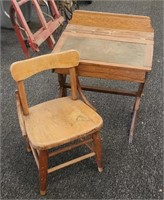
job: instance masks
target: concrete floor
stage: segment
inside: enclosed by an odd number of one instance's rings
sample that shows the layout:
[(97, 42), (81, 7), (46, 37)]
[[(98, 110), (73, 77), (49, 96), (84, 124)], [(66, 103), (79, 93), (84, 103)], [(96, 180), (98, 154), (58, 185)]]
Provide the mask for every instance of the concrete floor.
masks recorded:
[[(14, 92), (16, 88), (15, 82), (12, 80), (9, 68), (14, 61), (24, 59), (23, 53), (13, 30), (2, 29), (1, 32), (1, 127), (1, 199), (127, 199), (163, 199), (163, 114), (163, 59), (163, 1), (146, 1), (135, 0), (131, 1), (117, 0), (101, 1), (96, 0), (91, 4), (80, 3), (80, 9), (102, 11), (114, 13), (124, 13), (150, 16), (152, 21), (152, 25), (155, 31), (155, 39), (153, 63), (153, 67), (152, 71), (149, 75), (142, 100), (138, 117), (133, 144), (129, 146), (128, 139), (131, 111), (133, 103), (133, 98), (106, 94), (99, 94), (90, 92), (86, 92), (87, 97), (97, 109), (99, 113), (104, 119), (104, 126), (101, 132), (103, 151), (104, 171), (100, 174), (98, 173), (94, 159), (89, 159), (82, 162), (56, 172), (48, 176), (48, 181), (47, 194), (44, 198), (39, 195), (38, 174), (32, 155), (25, 150), (25, 142), (21, 135), (16, 112)], [(48, 99), (52, 99), (56, 96), (57, 88), (57, 80), (51, 72), (45, 72), (32, 78), (31, 82), (27, 81), (26, 86), (30, 106)], [(125, 83), (92, 79), (81, 79), (94, 85), (115, 86), (132, 88), (136, 86)], [(54, 162), (59, 163), (63, 160), (73, 157), (85, 152), (83, 148), (67, 154), (59, 156)], [(50, 49), (46, 45), (42, 45), (40, 54), (49, 53)], [(58, 38), (58, 33), (54, 33), (55, 37)], [(32, 18), (31, 24), (35, 24)], [(34, 57), (39, 54), (33, 54)]]

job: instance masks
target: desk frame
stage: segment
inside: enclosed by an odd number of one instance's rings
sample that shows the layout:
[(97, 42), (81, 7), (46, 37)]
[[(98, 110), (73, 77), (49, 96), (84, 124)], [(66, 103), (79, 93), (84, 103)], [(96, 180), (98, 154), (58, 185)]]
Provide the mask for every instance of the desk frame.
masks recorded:
[[(135, 16), (115, 14), (93, 12), (83, 11), (76, 11), (73, 18), (67, 26), (65, 30), (54, 48), (54, 52), (60, 52), (66, 40), (69, 36), (78, 37), (86, 37), (104, 39), (115, 41), (129, 42), (137, 44), (142, 44), (146, 45), (145, 55), (144, 60), (144, 66), (133, 66), (125, 64), (109, 63), (91, 60), (84, 60), (82, 57), (77, 71), (78, 76), (87, 77), (124, 81), (139, 83), (137, 91), (104, 88), (102, 87), (94, 87), (86, 85), (81, 85), (81, 88), (84, 90), (96, 92), (109, 93), (118, 95), (122, 95), (135, 97), (132, 113), (131, 127), (130, 128), (129, 143), (132, 143), (136, 121), (137, 114), (140, 104), (141, 98), (143, 94), (144, 87), (148, 74), (151, 70), (152, 61), (153, 53), (153, 30), (150, 25), (150, 21), (149, 17), (141, 16)], [(64, 70), (55, 70), (58, 74), (59, 88), (59, 96), (67, 96), (67, 88), (70, 88), (70, 84), (66, 82), (66, 79), (68, 72)], [(111, 28), (109, 26), (108, 20), (110, 20), (110, 24)], [(90, 17), (88, 22), (86, 17)], [(117, 21), (118, 25), (113, 24)], [(105, 17), (105, 21), (101, 20)], [(80, 22), (80, 17), (82, 19)], [(123, 25), (123, 20), (125, 22)], [(135, 28), (137, 29), (135, 32)]]

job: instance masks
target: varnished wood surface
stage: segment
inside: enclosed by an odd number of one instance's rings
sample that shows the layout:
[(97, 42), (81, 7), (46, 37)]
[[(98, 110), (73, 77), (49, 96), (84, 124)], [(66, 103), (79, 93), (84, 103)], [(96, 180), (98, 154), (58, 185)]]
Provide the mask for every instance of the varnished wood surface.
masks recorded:
[[(70, 49), (75, 49), (79, 51), (80, 55), (80, 63), (77, 72), (79, 76), (91, 77), (108, 79), (115, 80), (132, 81), (136, 82), (141, 83), (145, 81), (145, 73), (151, 71), (152, 66), (153, 52), (153, 47), (154, 43), (153, 39), (154, 35), (154, 32), (151, 26), (150, 18), (145, 16), (126, 15), (118, 14), (104, 13), (85, 11), (75, 11), (73, 18), (68, 25), (62, 35), (59, 39), (53, 51), (54, 52), (61, 52)], [(67, 73), (66, 69), (62, 70), (57, 70), (57, 72), (63, 73)]]
[(19, 123), (21, 130), (23, 136), (26, 136), (27, 135), (24, 122), (23, 116), (23, 112), (21, 104), (19, 94), (17, 90), (15, 93), (16, 97), (16, 101), (17, 111)]
[(92, 153), (89, 153), (74, 159), (70, 161), (68, 161), (57, 166), (53, 167), (49, 169), (48, 168), (48, 173), (51, 173), (58, 170), (71, 165), (86, 159), (96, 155), (95, 152), (90, 152)]
[(93, 62), (98, 64), (102, 63), (111, 66), (115, 66), (119, 67), (121, 66), (128, 69), (129, 68), (142, 69), (140, 70), (150, 71), (152, 66), (153, 48), (153, 41), (147, 41), (143, 39), (139, 39), (119, 38), (118, 37), (114, 38), (109, 36), (95, 35), (83, 33), (79, 33), (69, 32), (65, 31), (62, 35), (54, 49), (53, 52), (60, 52), (65, 51), (71, 49), (76, 49), (80, 54), (80, 61), (86, 62), (84, 61)]
[[(126, 66), (122, 66), (120, 67), (112, 65), (103, 65), (102, 63), (86, 62), (81, 61), (78, 67), (77, 74), (80, 76), (84, 77), (101, 78), (109, 80), (120, 80), (125, 81), (136, 82), (141, 83), (145, 81), (145, 70), (136, 69), (132, 68), (126, 68)], [(68, 74), (69, 73), (68, 70), (64, 69), (65, 70), (56, 69), (58, 70), (54, 70), (58, 73), (64, 74)]]
[[(140, 82), (145, 82), (145, 72), (151, 71), (152, 60), (153, 52), (153, 46), (151, 45), (130, 42), (110, 41), (108, 38), (107, 40), (103, 38), (96, 40), (96, 37), (88, 39), (84, 34), (82, 39), (82, 35), (65, 32), (61, 37), (58, 42), (55, 48), (54, 47), (54, 52), (58, 52), (63, 51), (70, 49), (75, 49), (79, 51), (80, 55), (80, 63), (77, 69), (77, 72), (79, 76), (91, 77), (108, 79), (117, 80), (129, 81)], [(110, 46), (103, 46), (97, 45), (102, 42), (102, 44), (109, 41), (111, 44), (115, 45), (114, 49)], [(61, 69), (63, 70), (58, 69), (57, 72), (62, 73), (68, 73), (68, 69)], [(91, 45), (86, 41), (92, 40)]]
[(144, 44), (128, 42), (110, 40), (104, 39), (94, 38), (82, 36), (76, 36), (72, 34), (68, 35), (61, 49), (61, 52), (64, 51), (71, 49), (76, 49), (79, 53), (80, 51), (80, 57), (84, 60), (91, 60), (107, 63), (113, 63), (126, 65), (131, 66), (145, 66), (145, 59), (146, 45)]
[[(108, 36), (108, 37), (112, 38), (112, 37), (121, 39), (121, 38), (138, 39), (142, 40), (143, 39), (147, 40), (146, 42), (150, 41), (153, 42), (154, 36), (154, 32), (145, 32), (133, 31), (125, 29), (122, 29), (124, 30), (118, 28), (116, 29), (107, 29), (103, 27), (86, 26), (77, 24), (68, 24), (65, 30), (65, 31), (75, 33), (75, 32), (79, 34), (82, 33), (88, 34), (92, 34), (104, 36)], [(118, 37), (122, 37), (120, 38)]]
[[(102, 126), (103, 122), (102, 118), (90, 107), (85, 103), (78, 99), (78, 95), (77, 90), (79, 90), (79, 84), (77, 80), (76, 68), (79, 64), (79, 53), (75, 50), (71, 50), (60, 53), (54, 54), (49, 54), (13, 63), (10, 68), (13, 79), (16, 81), (18, 89), (16, 93), (17, 107), (19, 122), (23, 136), (26, 136), (27, 146), (28, 150), (32, 150), (35, 161), (39, 171), (40, 194), (45, 196), (46, 190), (47, 174), (94, 156), (99, 157), (98, 168), (99, 170), (99, 163), (102, 163), (101, 156), (101, 144), (99, 140), (98, 144), (94, 142), (96, 151), (90, 147), (88, 143), (95, 141), (91, 137), (99, 131)], [(71, 97), (63, 97), (38, 104), (29, 108), (23, 81), (29, 77), (45, 70), (49, 70), (51, 69), (66, 69), (70, 72), (72, 95)], [(49, 153), (51, 157), (85, 144), (91, 151), (91, 152), (79, 157), (64, 163), (48, 169), (48, 150), (67, 143), (67, 147), (61, 147), (57, 151)], [(76, 142), (80, 140), (84, 141), (73, 145), (69, 142)], [(64, 79), (61, 78), (61, 88)]]
[(22, 107), (23, 113), (24, 115), (28, 115), (29, 113), (28, 104), (26, 94), (24, 85), (23, 81), (18, 81), (20, 82), (17, 82), (18, 91), (20, 100)]
[(73, 100), (69, 97), (60, 98), (55, 100), (48, 101), (30, 108), (29, 109), (29, 115), (24, 117), (26, 128), (28, 135), (30, 141), (35, 148), (42, 149), (48, 149), (55, 146), (68, 142), (85, 134), (87, 134), (98, 129), (102, 126), (102, 118), (92, 109), (80, 100)]
[(48, 54), (36, 57), (29, 59), (16, 62), (12, 64), (10, 69), (12, 74), (13, 79), (18, 82), (24, 80), (37, 73), (41, 72), (45, 70), (59, 68), (65, 68), (76, 67), (79, 63), (79, 55), (77, 51), (73, 50), (68, 50), (68, 51), (63, 53), (63, 52), (56, 54)]
[(81, 11), (75, 11), (72, 19), (69, 24), (84, 25), (84, 26), (99, 27), (109, 29), (114, 29), (127, 30), (143, 32), (148, 32), (152, 33), (153, 31), (152, 26), (151, 28), (150, 18), (146, 16), (133, 15), (121, 14), (116, 14), (101, 12), (97, 12), (85, 11), (79, 10)]

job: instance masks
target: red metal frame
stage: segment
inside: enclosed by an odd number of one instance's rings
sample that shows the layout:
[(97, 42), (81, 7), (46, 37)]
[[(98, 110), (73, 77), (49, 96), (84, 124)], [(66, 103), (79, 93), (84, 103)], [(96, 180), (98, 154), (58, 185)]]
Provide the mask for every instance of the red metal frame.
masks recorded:
[[(39, 30), (33, 34), (30, 29), (20, 8), (22, 5), (30, 1), (30, 0), (19, 0), (21, 1), (15, 0), (11, 0), (10, 16), (11, 20), (12, 23), (18, 39), (21, 45), (24, 54), (26, 58), (30, 58), (29, 50), (27, 46), (27, 43), (30, 48), (34, 51), (39, 51), (39, 47), (45, 40), (47, 41), (50, 48), (53, 49), (55, 43), (52, 33), (63, 23), (64, 19), (60, 14), (58, 10), (54, 1), (55, 0), (47, 0), (51, 13), (52, 18), (47, 23), (46, 21), (41, 9), (41, 8), (37, 0), (31, 0), (33, 6), (40, 21), (42, 26)], [(20, 27), (21, 26), (22, 27), (27, 38), (25, 38)], [(19, 24), (17, 20), (17, 18), (19, 20)]]

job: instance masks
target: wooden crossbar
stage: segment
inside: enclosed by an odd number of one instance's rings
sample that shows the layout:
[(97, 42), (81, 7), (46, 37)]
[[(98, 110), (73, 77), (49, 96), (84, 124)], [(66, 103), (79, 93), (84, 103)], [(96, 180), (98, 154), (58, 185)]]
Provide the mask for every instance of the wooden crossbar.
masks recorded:
[(64, 163), (54, 167), (48, 169), (48, 173), (51, 173), (65, 167), (69, 166), (73, 164), (81, 161), (90, 157), (95, 156), (95, 153), (93, 152), (90, 153), (77, 158)]
[[(92, 140), (94, 139), (89, 139), (92, 141), (88, 141), (88, 142), (84, 144), (92, 151), (93, 151), (95, 150), (91, 147), (92, 146), (87, 143), (94, 141)], [(82, 138), (79, 139), (82, 141), (84, 141), (84, 139)]]
[[(81, 87), (83, 90), (96, 92), (107, 93), (115, 94), (119, 95), (132, 96), (136, 97), (137, 96), (137, 92), (136, 91), (132, 91), (119, 89), (113, 89), (102, 87), (96, 87), (84, 85), (81, 85)], [(64, 86), (66, 88), (70, 88), (70, 84), (69, 83), (65, 83)]]
[(83, 141), (76, 144), (71, 145), (55, 151), (53, 152), (51, 152), (47, 155), (50, 157), (55, 156), (61, 153), (64, 153), (65, 152), (73, 149), (83, 145), (89, 142), (92, 142), (93, 140), (94, 139), (89, 139), (84, 141), (83, 139)]

